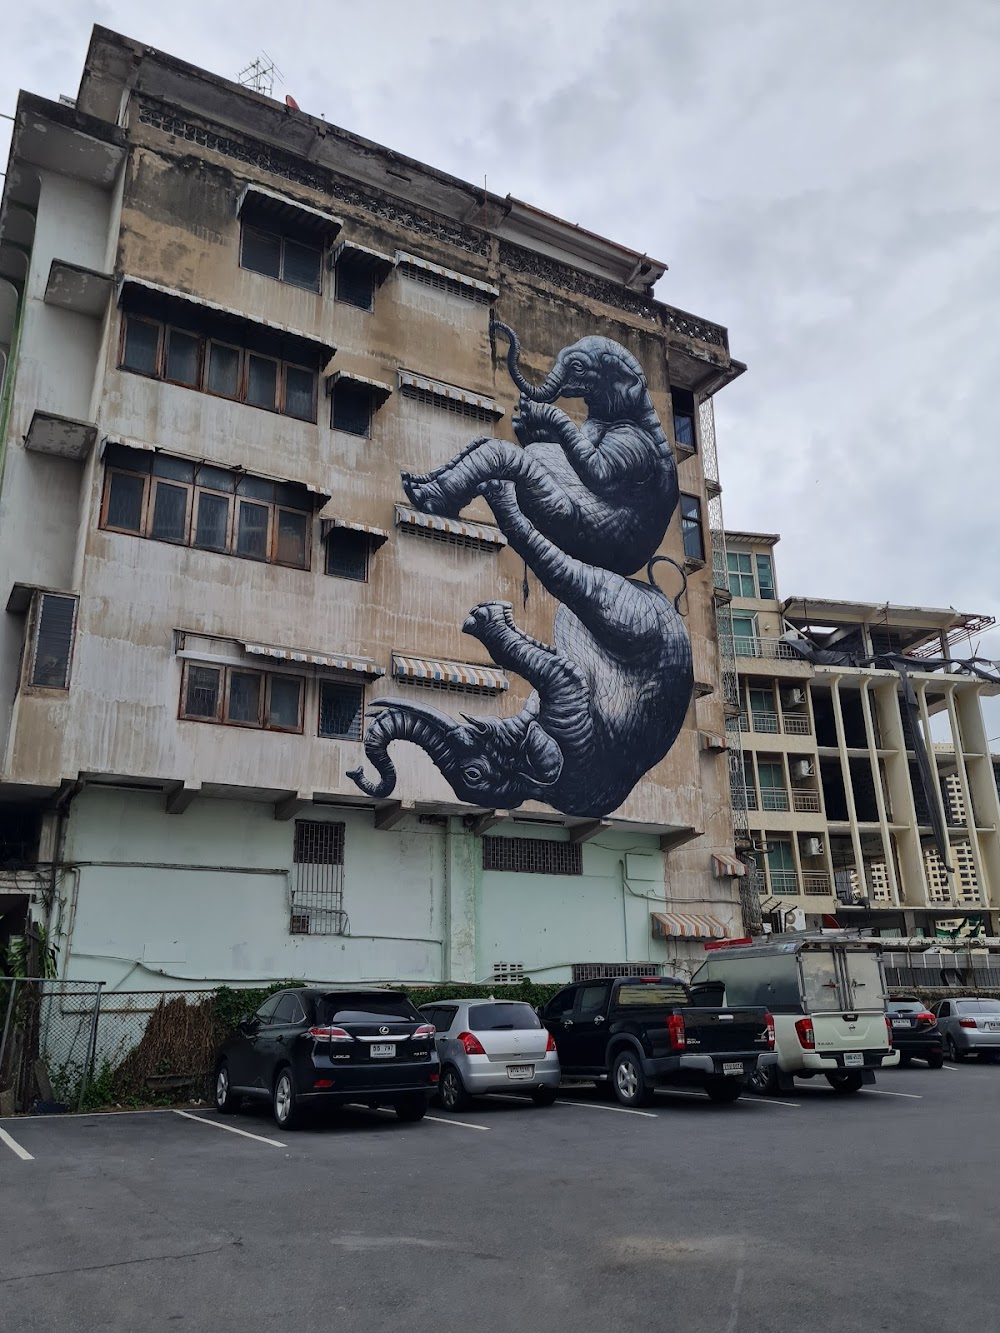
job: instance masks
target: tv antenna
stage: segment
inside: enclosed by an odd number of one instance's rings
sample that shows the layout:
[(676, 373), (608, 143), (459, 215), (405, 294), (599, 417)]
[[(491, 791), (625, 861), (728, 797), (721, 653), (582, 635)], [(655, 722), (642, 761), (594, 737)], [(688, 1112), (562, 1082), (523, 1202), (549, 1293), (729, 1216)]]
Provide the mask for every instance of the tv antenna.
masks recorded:
[(261, 55), (239, 72), (237, 79), (239, 84), (265, 96), (272, 96), (275, 82), (281, 82), (283, 77), (281, 72), (266, 52), (262, 51)]

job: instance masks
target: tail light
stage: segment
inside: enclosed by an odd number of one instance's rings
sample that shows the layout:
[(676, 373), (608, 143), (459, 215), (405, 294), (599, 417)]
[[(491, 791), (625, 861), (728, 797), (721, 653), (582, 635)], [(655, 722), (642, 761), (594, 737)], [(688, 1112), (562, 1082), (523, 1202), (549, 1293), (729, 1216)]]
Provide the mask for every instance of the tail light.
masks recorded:
[(320, 1090), (332, 1088), (333, 1086), (333, 1079), (321, 1079), (314, 1082), (314, 1089)]
[(803, 1018), (795, 1022), (795, 1029), (799, 1042), (803, 1049), (810, 1050), (815, 1050), (815, 1034), (813, 1024), (811, 1018)]
[(547, 1054), (556, 1052), (557, 1048), (553, 1035), (550, 1031), (547, 1036), (547, 1041), (545, 1050)]
[(917, 1013), (916, 1018), (917, 1022), (929, 1025), (935, 1023), (935, 1018), (934, 1014), (928, 1011)]
[(436, 1027), (432, 1024), (421, 1024), (413, 1034), (413, 1040), (420, 1040), (432, 1038), (436, 1032)]
[(885, 1021), (889, 1049), (892, 1049), (894, 1044), (893, 1037), (893, 1032), (890, 1020), (886, 1016)]
[(355, 1039), (343, 1028), (334, 1026), (315, 1026), (309, 1028), (307, 1034), (317, 1042), (350, 1042)]
[(486, 1053), (482, 1045), (476, 1036), (470, 1032), (465, 1032), (459, 1033), (456, 1039), (462, 1045), (464, 1050), (467, 1055), (485, 1055)]
[(967, 1018), (959, 1020), (959, 1026), (964, 1029), (977, 1029), (977, 1023), (975, 1019)]
[(765, 1017), (765, 1025), (764, 1034), (769, 1050), (775, 1050), (775, 1029), (773, 1016), (768, 1012)]
[(683, 1050), (686, 1046), (686, 1034), (683, 1016), (679, 1014), (672, 1014), (667, 1017), (666, 1023), (671, 1047), (676, 1050)]

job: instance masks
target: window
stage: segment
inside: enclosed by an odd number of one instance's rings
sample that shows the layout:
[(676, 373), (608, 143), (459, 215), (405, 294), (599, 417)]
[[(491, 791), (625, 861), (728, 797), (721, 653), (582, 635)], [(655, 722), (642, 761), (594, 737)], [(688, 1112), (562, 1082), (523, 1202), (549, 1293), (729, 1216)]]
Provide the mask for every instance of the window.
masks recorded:
[(203, 665), (188, 660), (184, 665), (180, 715), (183, 719), (209, 721), (238, 726), (300, 733), (303, 729), (302, 722), (303, 678), (232, 667)]
[(774, 689), (767, 687), (750, 687), (749, 692), (749, 699), (753, 729), (756, 732), (775, 734), (779, 731)]
[(768, 838), (766, 858), (771, 893), (794, 895), (798, 892), (798, 883), (791, 843), (787, 838), (774, 839)]
[(759, 598), (766, 600), (775, 600), (775, 593), (772, 558), (768, 555), (757, 554), (755, 560)]
[(284, 993), (281, 997), (271, 1020), (276, 1025), (285, 1025), (290, 1026), (304, 1022), (305, 1016), (297, 996), (290, 993)]
[(783, 766), (780, 761), (768, 761), (758, 760), (758, 774), (761, 798), (761, 808), (765, 811), (783, 811), (789, 809), (789, 798), (785, 787)]
[(674, 435), (676, 444), (693, 452), (696, 448), (695, 405), (693, 395), (688, 391), (672, 387), (671, 394), (673, 413)]
[[(325, 934), (343, 934), (348, 920), (343, 909), (343, 877), (345, 853), (345, 827), (343, 823), (298, 820), (294, 823), (293, 870), (291, 880), (290, 933)], [(331, 1005), (349, 1003), (351, 997), (329, 997)]]
[(576, 1008), (577, 1017), (582, 1021), (591, 1020), (597, 1015), (602, 1013), (606, 1007), (610, 992), (610, 983), (606, 983), (583, 986), (578, 993), (578, 998)]
[(308, 244), (290, 237), (244, 224), (242, 228), (240, 265), (244, 268), (286, 283), (317, 292), (321, 291), (321, 283), (323, 251), (321, 247)]
[(260, 1023), (266, 1023), (270, 1021), (282, 997), (280, 993), (270, 997), (259, 1007), (254, 1016)]
[(581, 845), (563, 841), (530, 838), (486, 836), (482, 838), (483, 854), (483, 869), (509, 872), (572, 875), (583, 875)]
[(372, 413), (372, 399), (369, 391), (349, 384), (338, 384), (333, 391), (331, 428), (367, 438), (370, 434)]
[(101, 526), (105, 529), (302, 569), (310, 568), (313, 497), (305, 488), (173, 457), (110, 444), (105, 454), (106, 474)]
[(753, 572), (752, 560), (750, 554), (732, 551), (727, 553), (728, 580), (730, 593), (734, 597), (754, 598), (756, 594)]
[[(123, 369), (310, 422), (317, 421), (317, 367), (304, 365), (298, 359), (268, 354), (257, 342), (277, 350), (283, 335), (251, 327), (246, 330), (248, 344), (232, 341), (232, 321), (227, 322), (229, 337), (218, 337), (129, 313), (123, 319), (119, 366)], [(299, 339), (296, 347), (301, 348), (304, 340)]]
[(31, 685), (36, 687), (65, 690), (69, 688), (69, 676), (78, 601), (76, 597), (42, 593), (35, 598), (34, 638), (29, 679)]
[(735, 655), (745, 657), (755, 657), (759, 655), (758, 632), (758, 624), (756, 615), (733, 613), (731, 619)]
[(702, 561), (706, 558), (702, 526), (700, 499), (692, 495), (680, 494), (682, 536), (685, 556), (690, 559)]
[(371, 541), (368, 534), (347, 529), (335, 528), (330, 531), (325, 543), (326, 548), (325, 567), (326, 574), (357, 581), (367, 581), (369, 576), (369, 560)]
[(494, 1031), (516, 1029), (539, 1029), (541, 1025), (536, 1013), (528, 1003), (512, 1001), (495, 1001), (470, 1006), (468, 1013), (469, 1028), (473, 1031)]
[(369, 312), (373, 306), (375, 286), (375, 275), (372, 267), (348, 256), (342, 256), (337, 262), (335, 270), (335, 299)]
[(356, 741), (361, 739), (363, 723), (364, 686), (328, 680), (320, 681), (318, 735), (322, 737), (347, 739)]

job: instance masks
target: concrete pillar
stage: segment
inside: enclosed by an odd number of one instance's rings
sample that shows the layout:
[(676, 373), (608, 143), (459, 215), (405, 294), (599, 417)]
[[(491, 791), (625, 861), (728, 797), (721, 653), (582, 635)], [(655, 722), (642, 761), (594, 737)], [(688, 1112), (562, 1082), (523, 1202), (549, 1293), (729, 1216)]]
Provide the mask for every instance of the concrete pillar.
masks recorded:
[(922, 906), (928, 903), (927, 881), (917, 824), (915, 804), (909, 773), (899, 694), (896, 681), (885, 681), (873, 687), (880, 725), (880, 734), (886, 754), (886, 774), (902, 882), (896, 886), (901, 905)]
[(451, 818), (445, 838), (444, 896), (445, 904), (444, 951), (444, 981), (471, 982), (476, 981), (477, 945), (476, 910), (477, 854), (480, 840), (463, 827), (461, 819)]
[(838, 754), (844, 786), (850, 827), (850, 833), (855, 860), (855, 865), (858, 882), (864, 896), (869, 897), (869, 887), (864, 862), (855, 804), (849, 756), (847, 752), (846, 739), (840, 695), (840, 677), (836, 677), (832, 680), (831, 693), (838, 746)]
[(894, 854), (886, 807), (878, 742), (874, 726), (871, 702), (869, 695), (871, 681), (863, 679), (861, 683), (861, 702), (879, 820), (879, 830), (893, 903), (898, 906), (900, 901)]

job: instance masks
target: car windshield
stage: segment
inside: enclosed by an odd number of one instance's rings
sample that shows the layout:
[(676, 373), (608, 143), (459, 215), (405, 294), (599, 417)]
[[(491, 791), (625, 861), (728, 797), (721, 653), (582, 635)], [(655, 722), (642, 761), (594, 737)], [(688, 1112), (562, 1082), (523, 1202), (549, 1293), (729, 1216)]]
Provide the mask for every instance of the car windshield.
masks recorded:
[(1000, 1014), (1000, 1000), (990, 999), (976, 999), (974, 1000), (965, 1000), (958, 1003), (957, 1008), (959, 1013), (966, 1014)]
[(406, 1022), (421, 1022), (420, 1014), (405, 996), (389, 994), (381, 995), (360, 993), (331, 994), (321, 997), (318, 1003), (318, 1019), (322, 1024), (378, 1022), (390, 1018)]
[(629, 983), (620, 985), (617, 996), (617, 1005), (624, 1007), (672, 1007), (685, 1006), (690, 1002), (683, 984), (675, 982), (671, 983), (655, 982), (657, 983)]
[(515, 1029), (538, 1029), (541, 1025), (539, 1019), (529, 1004), (521, 1002), (499, 1002), (474, 1005), (469, 1008), (468, 1023), (472, 1031), (489, 1031)]

